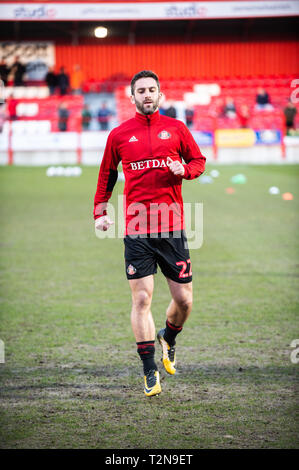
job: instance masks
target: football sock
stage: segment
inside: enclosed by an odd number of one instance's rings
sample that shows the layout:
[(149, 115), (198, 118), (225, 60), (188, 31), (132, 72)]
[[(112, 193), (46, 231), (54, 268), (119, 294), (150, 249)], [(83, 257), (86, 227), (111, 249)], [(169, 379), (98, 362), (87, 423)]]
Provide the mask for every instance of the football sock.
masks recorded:
[(137, 351), (143, 363), (143, 368), (145, 376), (149, 370), (157, 370), (157, 366), (154, 359), (155, 349), (155, 340), (151, 341), (137, 342)]
[(176, 342), (175, 339), (178, 333), (181, 332), (183, 327), (181, 326), (176, 326), (172, 324), (167, 320), (166, 321), (166, 326), (164, 336), (165, 341), (171, 346), (174, 346)]

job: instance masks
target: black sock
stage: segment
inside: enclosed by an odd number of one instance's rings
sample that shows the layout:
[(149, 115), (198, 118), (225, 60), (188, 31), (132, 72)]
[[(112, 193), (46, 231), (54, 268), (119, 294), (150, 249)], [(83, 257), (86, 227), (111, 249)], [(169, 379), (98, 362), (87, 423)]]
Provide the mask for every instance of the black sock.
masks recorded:
[(150, 370), (157, 370), (157, 366), (154, 359), (155, 349), (155, 340), (151, 341), (137, 342), (137, 351), (143, 363), (143, 368), (145, 376)]
[(181, 326), (176, 326), (172, 324), (167, 320), (166, 321), (166, 327), (164, 335), (165, 342), (166, 341), (170, 346), (174, 346), (176, 343), (175, 339), (178, 333), (181, 332), (183, 327)]

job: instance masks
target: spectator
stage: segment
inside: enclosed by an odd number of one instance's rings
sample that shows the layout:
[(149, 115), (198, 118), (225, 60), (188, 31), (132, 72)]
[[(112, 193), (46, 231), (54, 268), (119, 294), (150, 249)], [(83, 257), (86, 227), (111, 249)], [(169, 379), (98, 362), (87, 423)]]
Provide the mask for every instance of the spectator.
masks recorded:
[(6, 87), (7, 85), (9, 72), (9, 68), (6, 64), (4, 60), (2, 59), (0, 62), (0, 78), (3, 82)]
[(52, 95), (56, 92), (55, 91), (57, 84), (57, 75), (56, 75), (53, 67), (51, 67), (48, 71), (46, 75), (45, 80), (49, 89), (49, 94)]
[(98, 117), (98, 121), (100, 125), (100, 129), (103, 130), (108, 130), (108, 125), (112, 114), (110, 110), (107, 107), (106, 102), (103, 102), (101, 108), (99, 109), (97, 117)]
[(73, 68), (73, 70), (71, 74), (71, 81), (70, 79), (71, 84), (71, 88), (73, 93), (76, 94), (81, 94), (82, 90), (83, 77), (83, 73), (81, 68), (80, 65), (76, 64), (75, 64)]
[(270, 98), (268, 94), (265, 89), (260, 87), (257, 91), (255, 108), (257, 111), (261, 111), (265, 110), (268, 111), (273, 110), (273, 107), (271, 103), (270, 102)]
[(67, 131), (67, 125), (69, 116), (69, 112), (67, 108), (67, 104), (64, 102), (62, 102), (59, 107), (58, 112), (58, 127), (61, 132)]
[(185, 110), (185, 115), (186, 123), (187, 127), (191, 129), (193, 127), (194, 115), (194, 110), (191, 106), (187, 106)]
[(16, 55), (15, 60), (10, 69), (11, 74), (12, 72), (13, 78), (13, 85), (16, 86), (23, 86), (25, 85), (24, 80), (24, 76), (26, 71), (26, 67), (19, 61), (19, 57), (17, 56)]
[(88, 105), (84, 105), (82, 112), (82, 130), (84, 131), (88, 131), (90, 127), (90, 123), (92, 118), (92, 115), (89, 109)]
[(177, 114), (176, 108), (174, 106), (174, 102), (170, 100), (169, 105), (165, 110), (164, 115), (169, 117), (176, 118)]
[(215, 117), (218, 116), (220, 117), (222, 115), (224, 106), (224, 101), (223, 97), (215, 97), (215, 99), (213, 107), (210, 107), (210, 109), (213, 113), (214, 112)]
[(17, 120), (17, 114), (16, 110), (17, 106), (17, 100), (13, 98), (13, 97), (12, 93), (9, 98), (8, 96), (7, 103), (7, 105), (8, 117), (10, 121), (14, 121)]
[(294, 120), (297, 113), (297, 110), (294, 104), (289, 100), (285, 108), (284, 107), (285, 122), (287, 134), (289, 134), (289, 132), (295, 128)]
[(236, 112), (236, 108), (234, 102), (234, 100), (230, 97), (226, 97), (225, 100), (225, 104), (223, 110), (223, 116), (229, 118), (229, 119), (233, 119), (236, 118), (237, 113)]
[(240, 123), (241, 128), (246, 128), (248, 127), (248, 123), (250, 116), (250, 114), (249, 109), (247, 105), (243, 104), (242, 106), (241, 104), (240, 110), (238, 115)]
[(70, 85), (69, 78), (68, 74), (65, 71), (64, 67), (61, 67), (60, 70), (59, 74), (57, 76), (57, 87), (58, 85), (60, 95), (64, 95), (67, 94)]

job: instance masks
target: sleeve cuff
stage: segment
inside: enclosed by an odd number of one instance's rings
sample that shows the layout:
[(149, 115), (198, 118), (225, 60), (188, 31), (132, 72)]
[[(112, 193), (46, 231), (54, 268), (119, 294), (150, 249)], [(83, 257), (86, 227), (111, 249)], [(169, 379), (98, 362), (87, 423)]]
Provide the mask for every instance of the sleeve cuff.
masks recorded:
[(184, 179), (189, 179), (190, 177), (190, 172), (187, 165), (184, 165), (184, 169), (185, 171), (183, 176), (181, 177)]
[(96, 220), (102, 217), (102, 216), (106, 216), (107, 215), (107, 211), (105, 209), (101, 214), (97, 214), (94, 216), (94, 220)]

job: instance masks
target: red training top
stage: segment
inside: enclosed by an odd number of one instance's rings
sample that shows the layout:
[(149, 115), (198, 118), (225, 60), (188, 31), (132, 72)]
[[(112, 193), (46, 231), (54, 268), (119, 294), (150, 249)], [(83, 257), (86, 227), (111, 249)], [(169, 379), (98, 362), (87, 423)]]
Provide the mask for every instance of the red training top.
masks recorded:
[[(124, 199), (124, 211), (126, 223), (126, 235), (135, 234), (158, 233), (184, 229), (183, 203), (181, 191), (182, 179), (194, 179), (203, 173), (206, 159), (202, 154), (192, 135), (184, 123), (176, 119), (160, 115), (158, 110), (150, 115), (143, 115), (137, 112), (135, 117), (126, 121), (111, 131), (108, 137), (105, 150), (100, 168), (96, 192), (94, 200), (94, 219), (98, 218), (107, 213), (103, 209), (103, 204), (109, 201), (118, 176), (117, 167), (121, 160), (125, 178)], [(182, 160), (186, 161), (184, 177), (173, 174), (168, 167), (169, 161)]]

